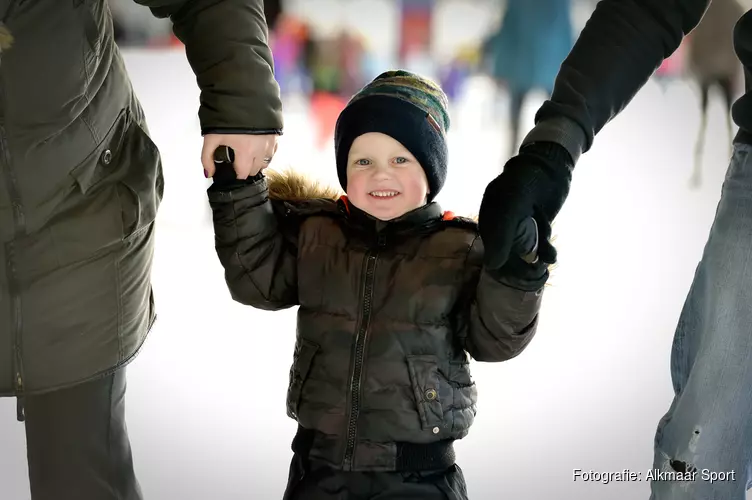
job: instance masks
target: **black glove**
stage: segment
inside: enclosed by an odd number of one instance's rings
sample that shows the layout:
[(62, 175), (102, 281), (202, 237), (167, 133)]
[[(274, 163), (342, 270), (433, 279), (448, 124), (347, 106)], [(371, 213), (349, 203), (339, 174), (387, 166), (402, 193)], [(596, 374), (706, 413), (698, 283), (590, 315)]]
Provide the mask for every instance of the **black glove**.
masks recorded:
[(486, 268), (504, 274), (504, 266), (511, 266), (510, 273), (517, 274), (521, 259), (511, 258), (515, 241), (521, 232), (521, 226), (530, 216), (536, 220), (538, 231), (538, 256), (541, 263), (551, 264), (556, 262), (556, 251), (549, 239), (551, 235), (551, 223), (560, 210), (568, 194), (574, 165), (571, 156), (563, 147), (555, 143), (542, 142), (528, 145), (521, 149), (519, 154), (507, 162), (502, 173), (487, 186), (483, 197), (479, 214), (479, 231), (484, 244)]

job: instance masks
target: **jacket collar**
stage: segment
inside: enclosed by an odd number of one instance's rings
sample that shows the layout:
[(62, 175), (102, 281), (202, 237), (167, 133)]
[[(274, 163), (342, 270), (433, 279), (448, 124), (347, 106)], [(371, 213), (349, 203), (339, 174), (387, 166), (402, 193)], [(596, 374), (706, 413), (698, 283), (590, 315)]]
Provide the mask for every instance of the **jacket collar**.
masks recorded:
[(442, 209), (435, 201), (406, 213), (399, 217), (388, 221), (381, 221), (351, 204), (345, 195), (337, 201), (345, 212), (348, 224), (352, 227), (383, 242), (397, 235), (416, 234), (432, 228), (435, 224), (440, 222), (442, 218)]

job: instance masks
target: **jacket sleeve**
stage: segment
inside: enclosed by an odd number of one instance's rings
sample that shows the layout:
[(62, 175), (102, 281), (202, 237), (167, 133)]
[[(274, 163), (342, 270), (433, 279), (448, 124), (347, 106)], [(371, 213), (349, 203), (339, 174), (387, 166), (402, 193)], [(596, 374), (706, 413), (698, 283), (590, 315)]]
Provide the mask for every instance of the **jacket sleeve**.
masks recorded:
[(286, 214), (284, 207), (270, 201), (266, 179), (262, 177), (251, 184), (232, 189), (220, 189), (215, 185), (209, 188), (208, 195), (213, 214), (216, 252), (225, 271), (225, 280), (233, 299), (243, 304), (266, 310), (278, 310), (298, 305), (297, 284), (297, 238), (299, 227)]
[(484, 269), (481, 264), (483, 251), (481, 238), (476, 238), (468, 256), (467, 269), (475, 278), (469, 282), (475, 285), (475, 289), (468, 292), (473, 295), (470, 305), (470, 314), (466, 337), (464, 341), (465, 350), (477, 361), (494, 362), (506, 361), (516, 356), (526, 348), (537, 330), (538, 316), (542, 298), (543, 286), (534, 291), (524, 291), (507, 285), (495, 278)]
[(140, 4), (148, 6), (156, 17), (171, 19), (176, 37), (185, 45), (187, 58), (196, 76), (201, 93), (199, 115), (202, 134), (217, 133), (282, 134), (283, 124), (280, 90), (274, 76), (272, 53), (268, 45), (268, 29), (264, 14), (262, 0), (134, 0)]
[(711, 0), (601, 0), (560, 68), (551, 98), (543, 104), (536, 115), (534, 128), (523, 141), (523, 146), (535, 142), (555, 142), (562, 145), (576, 162), (581, 154), (590, 149), (595, 136), (607, 123), (621, 112), (657, 69), (665, 58), (669, 57), (679, 46), (683, 38), (698, 25)]

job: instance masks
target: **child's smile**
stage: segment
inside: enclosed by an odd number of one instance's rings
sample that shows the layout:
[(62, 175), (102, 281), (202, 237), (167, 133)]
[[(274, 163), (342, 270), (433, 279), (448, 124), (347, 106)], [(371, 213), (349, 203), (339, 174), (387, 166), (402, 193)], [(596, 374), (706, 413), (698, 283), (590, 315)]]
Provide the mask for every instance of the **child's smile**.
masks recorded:
[(423, 168), (415, 158), (402, 144), (391, 137), (382, 133), (370, 132), (357, 137), (353, 143), (348, 155), (347, 176), (347, 198), (358, 208), (381, 220), (390, 220), (396, 218), (421, 206), (425, 205), (428, 192), (428, 182)]

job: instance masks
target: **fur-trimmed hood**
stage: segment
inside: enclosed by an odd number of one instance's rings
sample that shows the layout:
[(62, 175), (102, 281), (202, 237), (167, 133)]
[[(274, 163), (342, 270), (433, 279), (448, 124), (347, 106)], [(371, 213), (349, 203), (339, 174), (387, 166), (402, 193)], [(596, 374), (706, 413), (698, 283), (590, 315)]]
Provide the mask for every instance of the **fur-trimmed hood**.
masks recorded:
[(269, 191), (269, 199), (283, 201), (300, 201), (314, 199), (329, 199), (333, 201), (337, 201), (345, 194), (341, 189), (326, 185), (319, 181), (313, 179), (306, 175), (291, 169), (280, 171), (267, 169), (263, 171), (266, 178)]

